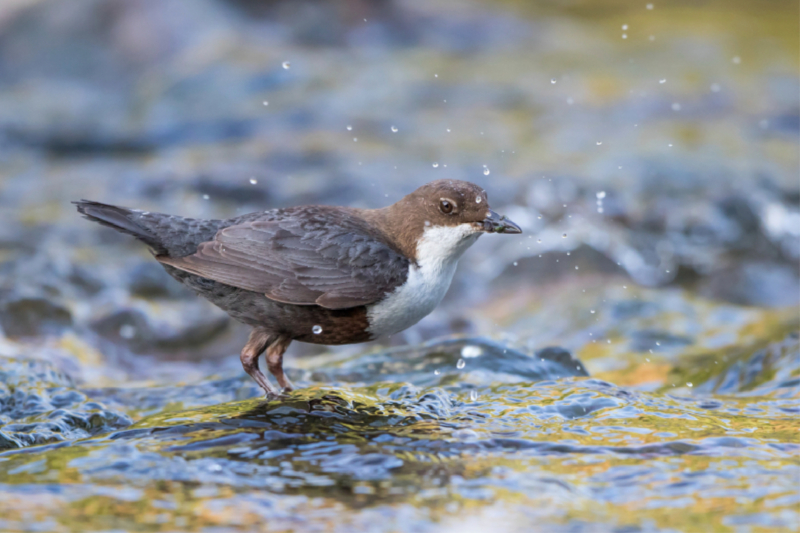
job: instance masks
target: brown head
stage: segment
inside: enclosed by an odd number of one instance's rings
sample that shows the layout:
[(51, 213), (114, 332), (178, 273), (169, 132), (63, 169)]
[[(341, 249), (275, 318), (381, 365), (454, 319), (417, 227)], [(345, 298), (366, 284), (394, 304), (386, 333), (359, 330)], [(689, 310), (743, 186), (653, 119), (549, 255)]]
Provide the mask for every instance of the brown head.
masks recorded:
[(458, 180), (437, 180), (419, 188), (392, 205), (382, 209), (372, 211), (369, 218), (380, 219), (384, 228), (388, 229), (389, 235), (405, 255), (416, 259), (419, 244), (424, 235), (428, 235), (428, 241), (434, 240), (443, 248), (443, 252), (448, 253), (451, 249), (456, 258), (483, 233), (503, 233), (516, 234), (522, 231), (517, 225), (494, 212), (490, 209), (487, 195), (484, 189), (472, 183)]

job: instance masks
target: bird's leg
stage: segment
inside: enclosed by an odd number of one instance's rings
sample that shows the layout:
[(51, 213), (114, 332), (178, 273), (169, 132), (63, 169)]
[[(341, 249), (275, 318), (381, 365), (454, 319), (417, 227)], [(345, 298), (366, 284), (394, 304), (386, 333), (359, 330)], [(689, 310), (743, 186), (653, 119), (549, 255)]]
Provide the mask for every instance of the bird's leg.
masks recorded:
[(283, 359), (283, 355), (291, 342), (291, 338), (283, 336), (279, 336), (267, 347), (267, 362), (270, 373), (275, 377), (279, 385), (283, 391), (292, 391), (294, 387), (290, 380), (286, 376), (282, 367)]
[(240, 356), (241, 363), (244, 369), (257, 383), (266, 393), (267, 397), (277, 396), (278, 392), (270, 383), (267, 378), (261, 371), (258, 364), (258, 359), (265, 350), (269, 344), (275, 337), (262, 330), (254, 329), (250, 335), (248, 341), (242, 350)]

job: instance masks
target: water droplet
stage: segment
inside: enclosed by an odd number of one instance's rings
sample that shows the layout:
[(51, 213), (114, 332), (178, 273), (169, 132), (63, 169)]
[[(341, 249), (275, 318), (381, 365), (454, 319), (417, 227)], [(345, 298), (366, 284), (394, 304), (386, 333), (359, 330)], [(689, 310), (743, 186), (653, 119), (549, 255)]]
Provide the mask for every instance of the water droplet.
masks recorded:
[(563, 235), (562, 233), (562, 238), (567, 238), (567, 234), (565, 232)]
[(476, 197), (476, 203), (481, 203), (482, 200), (480, 196)]
[(347, 125), (346, 127), (347, 131), (352, 131), (353, 128), (352, 125)]
[(659, 83), (662, 84), (666, 83), (666, 78), (663, 78), (659, 80)]
[(438, 74), (434, 74), (434, 77), (437, 78), (438, 78)]
[(575, 270), (579, 270), (579, 266), (575, 266)]
[(126, 324), (120, 327), (119, 332), (119, 336), (125, 339), (129, 339), (133, 338), (136, 332), (136, 328), (132, 325)]
[(461, 348), (461, 356), (464, 358), (473, 358), (481, 356), (484, 353), (481, 347), (473, 345), (467, 345)]
[(397, 131), (398, 133), (398, 128), (396, 126), (392, 125), (391, 127), (391, 131), (396, 133)]
[(658, 346), (660, 346), (660, 342), (657, 341), (656, 344)]
[(622, 34), (622, 39), (627, 39), (627, 34)]
[(669, 142), (668, 147), (673, 147), (673, 145), (674, 144), (670, 143)]
[(518, 262), (516, 261), (514, 261), (513, 264), (513, 266), (516, 266), (514, 267), (518, 266)]
[(690, 388), (694, 387), (693, 386), (693, 383), (689, 382), (687, 382), (686, 385)]
[(602, 145), (602, 141), (597, 141), (596, 144), (597, 146), (601, 146)]
[(354, 137), (353, 140), (354, 142), (358, 142), (358, 138), (356, 137)]
[(606, 192), (604, 191), (599, 191), (595, 194), (598, 199), (602, 199), (606, 197)]
[(438, 376), (441, 373), (439, 369), (435, 369), (437, 370), (434, 370), (434, 375)]
[(268, 101), (264, 100), (266, 101), (264, 101), (261, 103), (265, 106), (268, 106), (269, 105)]
[(483, 174), (487, 176), (491, 174), (490, 169), (484, 167)]
[(542, 239), (540, 238), (536, 240), (538, 241), (536, 242), (541, 243), (542, 241)]
[(554, 78), (553, 78), (549, 81), (551, 81), (551, 84), (556, 84), (557, 82), (558, 81)]
[(288, 61), (284, 61), (282, 64), (282, 68), (287, 70), (291, 67), (291, 63)]
[(471, 401), (475, 401), (478, 399), (478, 395), (477, 391), (473, 389), (470, 393), (470, 399)]
[(681, 104), (676, 102), (674, 103), (673, 103), (671, 107), (673, 111), (677, 111), (681, 110)]
[(202, 196), (204, 200), (209, 200), (209, 198), (210, 198), (208, 194), (205, 194)]
[(732, 62), (737, 65), (741, 63), (741, 59), (739, 56), (735, 56), (732, 58)]
[(433, 168), (437, 168), (439, 167), (439, 163), (438, 162), (434, 162), (432, 165)]
[(250, 178), (249, 182), (254, 185), (257, 184), (257, 179), (255, 178)]
[(323, 329), (320, 325), (314, 325), (312, 328), (312, 332), (316, 335), (318, 335), (322, 333)]
[(646, 6), (646, 9), (651, 10), (655, 9), (654, 8), (654, 5), (652, 3), (648, 3)]
[(429, 220), (426, 220), (425, 219), (424, 224), (426, 227), (431, 225), (431, 224)]
[(623, 289), (627, 289), (627, 286), (623, 285)]
[(591, 315), (592, 314), (594, 314), (597, 312), (594, 310), (590, 310)]
[(628, 29), (628, 25), (627, 24), (623, 24), (621, 27), (622, 30), (626, 30)]
[(458, 359), (456, 367), (458, 368), (456, 369), (463, 369), (465, 366), (466, 362), (462, 358)]

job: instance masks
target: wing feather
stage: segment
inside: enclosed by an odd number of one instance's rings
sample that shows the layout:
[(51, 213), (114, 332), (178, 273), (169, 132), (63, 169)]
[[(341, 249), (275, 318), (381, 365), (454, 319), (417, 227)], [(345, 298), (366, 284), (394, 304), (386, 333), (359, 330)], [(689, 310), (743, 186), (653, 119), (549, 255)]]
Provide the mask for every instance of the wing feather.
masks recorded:
[(202, 243), (194, 254), (182, 258), (158, 257), (161, 262), (191, 273), (229, 285), (261, 293), (277, 301), (300, 305), (318, 305), (332, 309), (350, 308), (375, 302), (404, 282), (408, 273), (409, 260), (389, 245), (386, 238), (378, 234), (362, 219), (344, 208), (320, 207), (308, 207), (272, 212), (262, 220), (251, 220), (220, 229), (212, 241)]

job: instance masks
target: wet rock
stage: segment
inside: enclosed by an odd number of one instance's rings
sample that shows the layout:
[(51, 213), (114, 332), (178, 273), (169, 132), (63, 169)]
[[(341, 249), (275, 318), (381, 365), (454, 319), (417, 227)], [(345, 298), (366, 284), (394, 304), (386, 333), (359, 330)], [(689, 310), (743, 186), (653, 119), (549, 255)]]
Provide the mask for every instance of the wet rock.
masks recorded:
[(761, 394), (776, 394), (780, 396), (790, 397), (800, 389), (800, 382), (795, 377), (800, 368), (800, 333), (795, 332), (785, 338), (751, 354), (743, 354), (723, 366), (720, 372), (712, 376), (697, 388), (698, 392), (713, 392), (719, 394), (731, 394), (746, 391), (752, 391)]
[(122, 309), (93, 322), (90, 327), (101, 336), (115, 343), (126, 345), (135, 353), (144, 353), (155, 350), (166, 351), (200, 346), (213, 340), (228, 328), (231, 319), (220, 313), (209, 314), (193, 313), (177, 323), (162, 321), (157, 322), (138, 309)]
[(128, 280), (128, 287), (132, 295), (147, 299), (160, 298), (173, 298), (190, 297), (192, 293), (167, 273), (162, 266), (154, 261), (145, 261), (134, 266), (129, 272), (127, 276)]
[(800, 280), (797, 267), (775, 263), (754, 261), (737, 264), (697, 283), (697, 288), (699, 293), (707, 297), (742, 305), (752, 305), (766, 307), (783, 307), (800, 305)]
[(142, 311), (132, 309), (118, 311), (96, 321), (91, 324), (91, 328), (103, 337), (112, 341), (125, 343), (134, 348), (146, 349), (146, 346), (150, 343), (145, 339), (153, 337), (155, 333), (152, 329), (146, 315)]
[(564, 369), (570, 369), (574, 367), (576, 371), (574, 375), (579, 376), (587, 376), (589, 375), (582, 363), (567, 350), (559, 347), (546, 347), (536, 352), (535, 357), (540, 359), (540, 361), (552, 361), (562, 365)]
[(61, 333), (72, 325), (72, 315), (67, 309), (44, 297), (8, 295), (5, 299), (0, 295), (0, 326), (5, 334), (10, 337), (36, 337), (50, 335), (57, 335)]
[(71, 285), (79, 289), (84, 295), (94, 295), (103, 289), (105, 285), (102, 280), (100, 280), (92, 270), (81, 265), (75, 265), (69, 275), (68, 280)]
[(155, 150), (156, 144), (143, 138), (131, 138), (105, 134), (91, 130), (62, 132), (56, 131), (41, 131), (19, 128), (10, 128), (4, 132), (11, 143), (25, 147), (41, 149), (53, 157), (74, 158), (79, 158), (99, 155), (120, 157), (138, 155), (145, 155)]
[(454, 384), (462, 381), (484, 384), (503, 382), (508, 383), (554, 379), (565, 377), (588, 375), (583, 365), (566, 350), (554, 347), (542, 349), (532, 356), (497, 343), (480, 338), (466, 339), (434, 340), (417, 347), (400, 348), (354, 358), (334, 368), (314, 371), (309, 378), (319, 381), (338, 381), (372, 383), (380, 381), (407, 382), (420, 386), (439, 384)]

